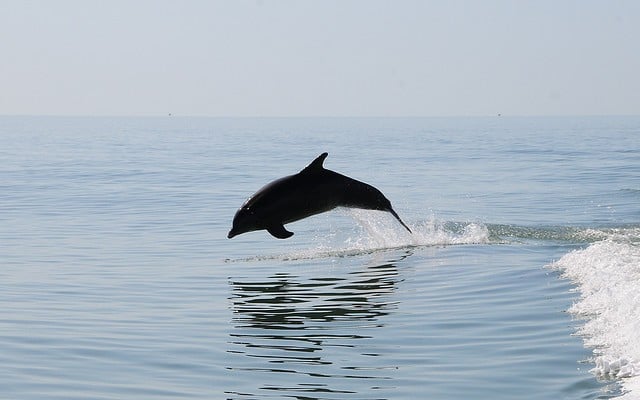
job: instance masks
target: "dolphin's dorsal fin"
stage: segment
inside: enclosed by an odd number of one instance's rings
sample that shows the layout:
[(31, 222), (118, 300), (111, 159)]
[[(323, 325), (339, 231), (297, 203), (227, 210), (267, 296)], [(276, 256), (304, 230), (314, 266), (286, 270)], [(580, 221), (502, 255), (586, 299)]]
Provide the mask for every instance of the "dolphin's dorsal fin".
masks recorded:
[(329, 153), (325, 152), (320, 155), (306, 167), (300, 172), (302, 173), (309, 172), (320, 171), (324, 169), (323, 164), (324, 161), (328, 155), (328, 154)]

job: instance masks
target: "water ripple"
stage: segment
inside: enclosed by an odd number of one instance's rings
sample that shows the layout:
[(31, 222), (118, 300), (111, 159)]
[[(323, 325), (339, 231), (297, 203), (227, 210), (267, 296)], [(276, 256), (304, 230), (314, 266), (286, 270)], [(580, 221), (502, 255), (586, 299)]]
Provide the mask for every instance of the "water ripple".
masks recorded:
[[(234, 330), (230, 334), (230, 353), (236, 356), (227, 370), (240, 374), (248, 373), (269, 383), (258, 384), (249, 394), (242, 391), (228, 391), (227, 394), (245, 398), (264, 395), (273, 391), (292, 397), (319, 399), (326, 396), (359, 392), (348, 380), (371, 380), (370, 390), (376, 390), (381, 381), (391, 381), (388, 371), (395, 368), (370, 364), (370, 357), (379, 357), (381, 350), (366, 345), (376, 330), (385, 325), (384, 318), (398, 306), (393, 299), (394, 290), (401, 281), (396, 265), (386, 263), (372, 266), (338, 277), (305, 277), (289, 273), (279, 273), (258, 281), (236, 278), (230, 280)], [(277, 380), (269, 379), (270, 375), (278, 376)], [(290, 374), (291, 378), (282, 377)]]

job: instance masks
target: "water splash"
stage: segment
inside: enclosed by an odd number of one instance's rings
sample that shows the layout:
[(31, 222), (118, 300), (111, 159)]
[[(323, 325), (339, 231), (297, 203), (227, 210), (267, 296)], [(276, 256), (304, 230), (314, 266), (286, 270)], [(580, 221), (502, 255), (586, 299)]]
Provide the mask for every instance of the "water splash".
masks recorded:
[(263, 261), (276, 259), (286, 261), (323, 258), (356, 256), (380, 252), (425, 247), (489, 243), (490, 232), (486, 225), (475, 223), (456, 223), (439, 221), (434, 218), (421, 222), (409, 225), (413, 233), (408, 232), (392, 217), (387, 213), (367, 210), (349, 209), (345, 212), (357, 223), (352, 231), (335, 230), (328, 233), (318, 234), (314, 240), (317, 244), (312, 247), (293, 251), (283, 254), (256, 256), (238, 260), (226, 260), (227, 262), (236, 261)]
[(409, 233), (394, 219), (386, 213), (373, 211), (354, 209), (348, 209), (348, 214), (357, 222), (357, 226), (348, 237), (344, 238), (339, 235), (330, 235), (330, 239), (333, 243), (320, 244), (316, 247), (290, 253), (280, 257), (286, 260), (331, 257), (341, 257), (361, 255), (384, 251), (407, 249), (421, 247), (489, 243), (489, 230), (485, 225), (473, 223), (463, 224), (449, 224), (432, 219), (424, 222), (409, 225), (413, 233)]
[(435, 246), (488, 243), (489, 239), (489, 230), (485, 225), (473, 223), (445, 223), (434, 218), (415, 224), (409, 224), (414, 234), (410, 234), (398, 226), (396, 221), (381, 213), (354, 209), (349, 212), (366, 233), (358, 237), (355, 244), (365, 249), (378, 249), (404, 247)]

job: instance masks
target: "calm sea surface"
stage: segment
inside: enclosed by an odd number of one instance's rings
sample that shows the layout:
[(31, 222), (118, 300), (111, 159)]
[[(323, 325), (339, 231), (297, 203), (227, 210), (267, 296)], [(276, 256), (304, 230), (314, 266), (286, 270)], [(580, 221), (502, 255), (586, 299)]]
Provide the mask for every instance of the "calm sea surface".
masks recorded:
[[(0, 399), (471, 399), (577, 399), (640, 398), (640, 132), (640, 117), (558, 118), (344, 118), (276, 119), (0, 117)], [(337, 210), (287, 225), (295, 236), (280, 241), (261, 231), (226, 239), (235, 211), (248, 196), (273, 179), (297, 172), (324, 151), (330, 152), (324, 167), (372, 184), (384, 192), (415, 234), (409, 235), (389, 214), (371, 211)]]

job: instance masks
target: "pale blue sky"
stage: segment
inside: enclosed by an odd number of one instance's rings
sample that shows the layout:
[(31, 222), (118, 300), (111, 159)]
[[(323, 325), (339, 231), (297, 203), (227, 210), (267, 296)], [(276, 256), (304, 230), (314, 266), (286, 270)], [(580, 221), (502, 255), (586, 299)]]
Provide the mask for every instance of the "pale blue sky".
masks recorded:
[(58, 0), (54, 1), (0, 0), (0, 114), (141, 115), (271, 116), (393, 116), (524, 115), (575, 115), (640, 114), (640, 1), (486, 0), (468, 1), (348, 0), (216, 1)]

